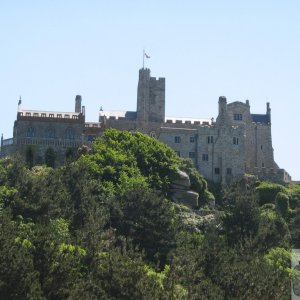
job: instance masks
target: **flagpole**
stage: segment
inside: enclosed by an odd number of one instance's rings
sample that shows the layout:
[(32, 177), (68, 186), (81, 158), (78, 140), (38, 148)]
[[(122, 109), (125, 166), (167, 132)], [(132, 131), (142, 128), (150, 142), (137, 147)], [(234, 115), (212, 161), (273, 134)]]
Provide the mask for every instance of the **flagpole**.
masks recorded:
[(145, 53), (145, 49), (143, 49), (143, 70), (144, 68), (144, 63)]

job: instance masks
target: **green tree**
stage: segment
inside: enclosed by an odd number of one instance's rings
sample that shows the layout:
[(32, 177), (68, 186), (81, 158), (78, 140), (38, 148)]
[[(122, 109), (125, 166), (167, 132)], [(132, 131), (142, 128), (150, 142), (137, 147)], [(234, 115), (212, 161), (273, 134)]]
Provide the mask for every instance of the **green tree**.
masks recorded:
[(54, 168), (56, 163), (56, 154), (53, 148), (50, 147), (46, 150), (45, 155), (45, 163), (47, 167), (51, 167)]

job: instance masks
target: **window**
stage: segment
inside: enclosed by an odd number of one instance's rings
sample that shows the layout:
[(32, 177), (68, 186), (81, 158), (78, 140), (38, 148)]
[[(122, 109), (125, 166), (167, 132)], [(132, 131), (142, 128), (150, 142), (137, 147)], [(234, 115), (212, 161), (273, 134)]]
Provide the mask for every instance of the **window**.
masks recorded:
[(180, 151), (175, 151), (175, 152), (180, 158)]
[(239, 143), (239, 139), (237, 137), (233, 137), (233, 143), (234, 145), (238, 145)]
[(220, 174), (220, 168), (215, 168), (215, 174), (218, 175)]
[(234, 114), (233, 117), (234, 120), (237, 121), (242, 121), (242, 114)]
[(54, 114), (49, 114), (50, 119), (51, 118), (54, 118)]
[(262, 167), (264, 167), (264, 163), (262, 163)]
[(189, 152), (189, 158), (195, 158), (195, 152)]
[(263, 145), (261, 145), (261, 151), (263, 149)]
[(208, 161), (208, 154), (202, 154), (202, 161)]
[(35, 135), (35, 131), (33, 127), (29, 127), (27, 130), (26, 135), (28, 137), (34, 137)]
[(207, 138), (207, 142), (208, 144), (212, 144), (213, 142), (213, 136), (208, 136)]
[(74, 131), (70, 128), (66, 130), (65, 133), (65, 139), (74, 139), (75, 137)]
[(51, 128), (49, 128), (48, 130), (47, 128), (46, 137), (49, 138), (55, 138), (55, 130)]
[(181, 143), (181, 137), (179, 136), (175, 136), (175, 143)]
[(41, 117), (46, 117), (46, 113), (41, 113)]
[(231, 168), (227, 168), (226, 171), (227, 176), (228, 175), (232, 175), (232, 169)]
[(190, 138), (190, 143), (194, 143), (195, 142), (195, 138), (196, 137), (192, 136)]

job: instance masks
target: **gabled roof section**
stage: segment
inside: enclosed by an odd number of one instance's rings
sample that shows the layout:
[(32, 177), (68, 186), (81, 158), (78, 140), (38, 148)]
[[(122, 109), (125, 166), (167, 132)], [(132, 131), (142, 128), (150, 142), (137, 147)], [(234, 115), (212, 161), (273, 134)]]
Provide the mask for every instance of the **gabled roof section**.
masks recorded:
[(271, 122), (270, 121), (269, 115), (265, 114), (251, 114), (252, 120), (253, 122), (258, 123), (263, 123), (267, 124)]

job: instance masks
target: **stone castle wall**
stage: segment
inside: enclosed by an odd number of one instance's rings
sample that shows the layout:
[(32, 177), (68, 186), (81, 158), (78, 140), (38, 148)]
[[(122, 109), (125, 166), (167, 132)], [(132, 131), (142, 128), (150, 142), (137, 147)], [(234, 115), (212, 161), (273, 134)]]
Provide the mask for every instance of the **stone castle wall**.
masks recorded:
[(226, 97), (219, 97), (217, 121), (199, 119), (165, 118), (165, 78), (150, 77), (150, 69), (140, 69), (137, 93), (137, 112), (114, 112), (100, 110), (99, 122), (86, 123), (84, 116), (84, 107), (81, 107), (81, 96), (76, 96), (74, 113), (45, 112), (29, 111), (19, 111), (14, 127), (14, 136), (12, 140), (1, 140), (1, 155), (4, 156), (17, 151), (25, 154), (29, 146), (34, 149), (36, 157), (42, 158), (46, 150), (50, 147), (56, 151), (59, 161), (63, 161), (68, 149), (74, 149), (85, 143), (89, 144), (93, 139), (99, 136), (108, 128), (114, 128), (119, 130), (138, 131), (149, 135), (168, 145), (182, 157), (191, 159), (204, 177), (215, 182), (229, 183), (233, 178), (240, 177), (246, 173), (255, 174), (261, 178), (279, 181), (291, 181), (289, 174), (278, 167), (274, 160), (272, 144), (271, 127), (271, 111), (268, 103), (266, 114), (256, 115), (251, 114), (249, 100), (244, 103), (238, 101), (227, 104)]

